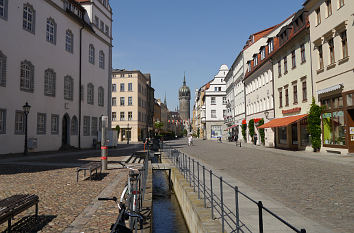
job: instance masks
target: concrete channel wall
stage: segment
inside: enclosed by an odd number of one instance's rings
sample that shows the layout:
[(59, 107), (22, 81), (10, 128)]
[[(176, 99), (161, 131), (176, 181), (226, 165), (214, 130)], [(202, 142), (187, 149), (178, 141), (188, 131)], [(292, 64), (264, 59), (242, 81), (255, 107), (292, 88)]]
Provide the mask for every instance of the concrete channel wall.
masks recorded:
[[(216, 220), (212, 220), (211, 216), (211, 212), (209, 208), (204, 208), (204, 202), (198, 199), (198, 195), (197, 194), (186, 180), (183, 175), (179, 172), (177, 168), (171, 168), (171, 179), (176, 197), (178, 201), (185, 219), (188, 228), (191, 233), (216, 233), (222, 232), (221, 228), (221, 224)], [(163, 155), (161, 160), (161, 162), (165, 164), (172, 162)]]

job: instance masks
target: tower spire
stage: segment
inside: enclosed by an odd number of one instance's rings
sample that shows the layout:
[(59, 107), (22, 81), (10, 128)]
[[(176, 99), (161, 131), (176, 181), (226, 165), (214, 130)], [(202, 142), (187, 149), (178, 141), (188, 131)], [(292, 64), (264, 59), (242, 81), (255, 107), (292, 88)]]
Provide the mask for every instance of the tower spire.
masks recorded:
[(186, 86), (185, 71), (184, 74), (184, 78), (183, 85)]
[(167, 107), (166, 93), (165, 91), (164, 103)]

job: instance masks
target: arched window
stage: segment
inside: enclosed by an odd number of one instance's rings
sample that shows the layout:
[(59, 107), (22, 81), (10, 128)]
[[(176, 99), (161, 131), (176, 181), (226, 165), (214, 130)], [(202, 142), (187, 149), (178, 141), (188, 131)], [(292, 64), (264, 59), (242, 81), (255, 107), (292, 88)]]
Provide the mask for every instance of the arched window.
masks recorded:
[(49, 18), (47, 19), (46, 30), (46, 40), (51, 43), (54, 44), (56, 43), (56, 24), (54, 20), (55, 19)]
[(73, 53), (73, 32), (72, 34), (71, 30), (67, 29), (69, 30), (66, 30), (66, 34), (65, 47), (66, 51), (71, 52), (69, 53)]
[(100, 106), (104, 106), (104, 89), (103, 87), (99, 87), (98, 90), (98, 105)]
[(267, 109), (269, 109), (269, 105), (270, 107), (269, 102), (269, 97), (267, 97), (267, 101), (266, 105)]
[(71, 135), (78, 135), (78, 120), (76, 116), (73, 116), (71, 122)]
[(89, 46), (89, 62), (92, 64), (96, 63), (95, 62), (95, 49), (93, 45), (91, 43)]
[(26, 3), (23, 7), (23, 29), (32, 33), (36, 32), (35, 31), (35, 13), (34, 9), (30, 4)]
[(64, 99), (69, 100), (73, 100), (73, 81), (72, 77), (68, 76), (65, 76), (64, 79)]
[(30, 62), (26, 60), (22, 62), (21, 62), (20, 81), (20, 89), (24, 91), (33, 92), (34, 90), (34, 67), (31, 62)]
[(46, 69), (44, 73), (44, 95), (49, 96), (55, 96), (56, 82), (56, 73), (51, 69)]
[(87, 86), (87, 103), (90, 104), (94, 104), (94, 87), (92, 83), (89, 83)]
[(5, 87), (6, 85), (6, 64), (7, 58), (0, 50), (0, 86), (1, 86)]
[(103, 69), (105, 68), (105, 56), (103, 51), (101, 50), (99, 53), (99, 67)]

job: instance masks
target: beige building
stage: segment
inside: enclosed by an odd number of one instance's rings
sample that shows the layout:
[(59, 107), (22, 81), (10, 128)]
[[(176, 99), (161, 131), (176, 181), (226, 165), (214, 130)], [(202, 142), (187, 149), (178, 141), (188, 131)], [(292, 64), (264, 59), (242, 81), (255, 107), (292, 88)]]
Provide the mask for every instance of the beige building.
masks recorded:
[(151, 88), (151, 79), (150, 75), (144, 74), (137, 70), (128, 71), (128, 70), (113, 69), (112, 74), (112, 128), (116, 128), (117, 124), (120, 128), (120, 132), (118, 140), (120, 142), (128, 140), (132, 142), (137, 142), (145, 139), (148, 135), (148, 130), (149, 112), (149, 88)]
[(354, 68), (354, 31), (353, 22), (354, 18), (353, 14), (354, 4), (353, 0), (308, 0), (304, 3), (305, 9), (309, 12), (310, 30), (310, 39), (312, 47), (312, 70), (315, 87), (315, 98), (325, 107), (325, 111), (322, 115), (322, 141), (323, 145), (322, 150), (331, 152), (333, 151), (343, 153), (354, 152), (354, 76), (353, 72)]

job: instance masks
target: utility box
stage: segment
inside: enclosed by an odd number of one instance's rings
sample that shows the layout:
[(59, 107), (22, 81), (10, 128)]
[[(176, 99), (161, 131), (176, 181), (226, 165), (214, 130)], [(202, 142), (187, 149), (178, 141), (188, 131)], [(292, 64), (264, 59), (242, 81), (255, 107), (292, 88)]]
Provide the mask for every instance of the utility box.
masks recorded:
[(37, 147), (37, 138), (28, 138), (28, 149), (36, 149)]

